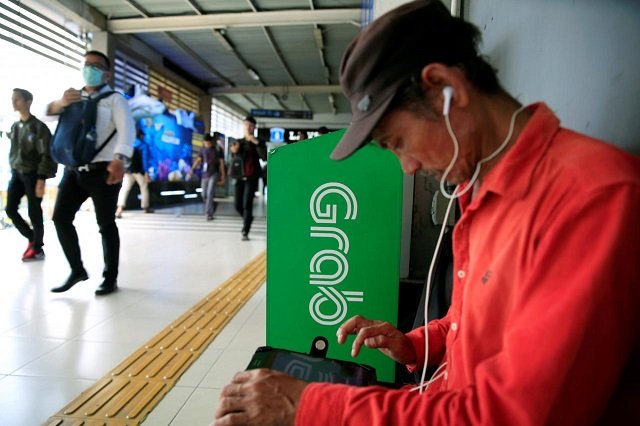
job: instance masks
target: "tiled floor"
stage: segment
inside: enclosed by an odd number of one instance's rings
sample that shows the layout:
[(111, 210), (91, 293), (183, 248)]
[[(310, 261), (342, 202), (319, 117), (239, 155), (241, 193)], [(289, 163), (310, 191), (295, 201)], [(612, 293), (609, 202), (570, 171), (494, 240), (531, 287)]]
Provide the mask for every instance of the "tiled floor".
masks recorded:
[[(118, 221), (121, 238), (121, 261), (118, 293), (98, 298), (93, 292), (101, 280), (102, 254), (100, 238), (93, 213), (81, 211), (76, 218), (85, 266), (91, 277), (65, 293), (55, 294), (48, 290), (63, 282), (69, 271), (51, 222), (45, 224), (46, 261), (22, 264), (20, 257), (27, 243), (14, 228), (0, 230), (0, 371), (0, 425), (15, 426), (40, 425), (147, 341), (265, 249), (266, 236), (263, 200), (256, 198), (256, 217), (248, 243), (241, 241), (241, 219), (232, 212), (231, 200), (221, 200), (215, 221), (206, 223), (199, 204), (160, 209), (154, 214), (144, 214), (139, 211), (125, 211), (124, 218)], [(206, 426), (212, 422), (220, 388), (227, 383), (234, 373), (245, 368), (256, 347), (265, 344), (265, 290), (264, 285), (238, 313), (145, 420), (144, 426)]]

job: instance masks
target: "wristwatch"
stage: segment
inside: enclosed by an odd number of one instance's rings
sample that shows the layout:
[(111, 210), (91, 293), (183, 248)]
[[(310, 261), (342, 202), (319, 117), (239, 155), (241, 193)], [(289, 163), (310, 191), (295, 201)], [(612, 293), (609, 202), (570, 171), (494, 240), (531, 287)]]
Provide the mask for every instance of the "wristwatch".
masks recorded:
[(119, 160), (122, 162), (125, 169), (128, 169), (130, 165), (131, 161), (132, 160), (128, 157), (122, 154), (117, 153), (115, 154), (114, 155), (114, 159)]

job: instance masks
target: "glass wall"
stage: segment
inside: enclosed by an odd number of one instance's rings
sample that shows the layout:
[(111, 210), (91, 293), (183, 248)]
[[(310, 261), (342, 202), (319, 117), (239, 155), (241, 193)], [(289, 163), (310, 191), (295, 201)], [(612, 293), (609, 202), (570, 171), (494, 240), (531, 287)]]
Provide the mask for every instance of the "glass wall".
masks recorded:
[(213, 98), (212, 100), (211, 119), (211, 132), (217, 131), (223, 134), (228, 138), (230, 137), (237, 139), (243, 137), (243, 121), (244, 117), (240, 116), (232, 111), (222, 103)]
[[(50, 102), (61, 97), (64, 91), (70, 87), (79, 88), (83, 86), (82, 80), (79, 70), (71, 68), (58, 62), (0, 39), (0, 57), (12, 59), (4, 66), (0, 66), (0, 202), (3, 207), (6, 200), (6, 189), (11, 175), (8, 159), (10, 144), (9, 134), (12, 124), (20, 118), (13, 110), (11, 100), (13, 88), (22, 88), (31, 92), (34, 97), (31, 109), (31, 113), (43, 121), (53, 133), (58, 120), (45, 117), (46, 105)], [(43, 202), (43, 209), (45, 216), (50, 217), (55, 199), (55, 189), (62, 175), (63, 166), (59, 166), (57, 174), (55, 178), (47, 180), (47, 188)]]
[[(4, 204), (10, 173), (8, 158), (10, 143), (9, 134), (12, 124), (20, 118), (13, 110), (11, 100), (13, 88), (22, 88), (31, 92), (34, 97), (30, 112), (46, 123), (53, 133), (57, 121), (52, 117), (45, 117), (46, 105), (53, 100), (59, 99), (64, 91), (70, 87), (83, 87), (80, 70), (86, 45), (80, 36), (51, 21), (46, 17), (15, 0), (8, 0), (0, 3), (0, 58), (4, 58), (0, 69), (0, 203)], [(50, 189), (55, 188), (61, 176), (61, 167), (56, 178), (47, 180), (48, 189), (43, 204), (44, 212), (49, 214), (52, 208), (55, 194)]]

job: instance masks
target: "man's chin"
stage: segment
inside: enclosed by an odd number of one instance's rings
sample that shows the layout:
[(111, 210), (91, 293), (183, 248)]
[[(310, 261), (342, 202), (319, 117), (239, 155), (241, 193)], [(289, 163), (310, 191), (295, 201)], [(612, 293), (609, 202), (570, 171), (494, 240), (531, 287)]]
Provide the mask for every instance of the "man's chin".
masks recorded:
[(432, 177), (438, 181), (439, 182), (441, 181), (443, 174), (443, 173), (439, 171), (429, 170), (424, 170), (424, 169), (419, 171), (420, 174), (427, 177)]

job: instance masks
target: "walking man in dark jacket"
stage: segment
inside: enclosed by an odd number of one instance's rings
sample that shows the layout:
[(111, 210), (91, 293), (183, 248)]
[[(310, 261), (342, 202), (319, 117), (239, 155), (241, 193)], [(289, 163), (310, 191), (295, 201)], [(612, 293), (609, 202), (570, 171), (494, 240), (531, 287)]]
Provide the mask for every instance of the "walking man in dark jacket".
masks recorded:
[[(44, 233), (43, 216), (41, 205), (45, 189), (45, 180), (55, 176), (57, 165), (51, 158), (49, 149), (51, 134), (47, 126), (30, 113), (30, 109), (34, 96), (27, 90), (15, 88), (12, 94), (12, 103), (14, 111), (18, 112), (20, 119), (12, 125), (10, 136), (11, 144), (9, 158), (12, 175), (7, 191), (7, 204), (5, 210), (7, 215), (12, 221), (18, 231), (29, 241), (27, 248), (22, 255), (22, 261), (44, 260), (45, 256), (43, 249), (43, 237)], [(21, 199), (26, 195), (28, 202), (28, 215), (31, 222), (30, 226), (19, 213), (18, 209)]]
[(254, 136), (256, 125), (256, 121), (253, 116), (249, 116), (244, 119), (244, 137), (240, 139), (234, 144), (230, 148), (231, 153), (242, 158), (243, 171), (242, 176), (236, 178), (234, 199), (236, 211), (243, 217), (242, 240), (249, 240), (249, 234), (253, 218), (253, 204), (255, 193), (258, 187), (259, 181), (262, 176), (262, 169), (260, 164), (260, 160), (266, 161), (267, 157), (267, 150), (265, 141), (259, 139)]

